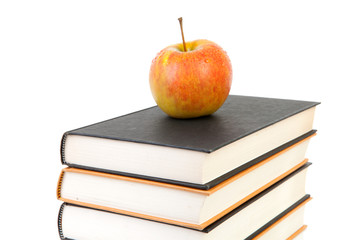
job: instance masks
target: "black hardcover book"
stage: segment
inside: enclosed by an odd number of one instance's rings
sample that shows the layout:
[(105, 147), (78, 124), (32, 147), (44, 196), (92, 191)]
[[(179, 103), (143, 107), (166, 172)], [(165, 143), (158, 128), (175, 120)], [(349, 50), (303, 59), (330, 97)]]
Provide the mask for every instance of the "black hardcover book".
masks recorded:
[(59, 200), (70, 203), (151, 219), (172, 223), (198, 229), (203, 229), (257, 194), (299, 168), (306, 162), (305, 153), (310, 140), (308, 136), (308, 138), (296, 143), (247, 169), (207, 190), (198, 189), (125, 176), (75, 168), (64, 168), (59, 177), (57, 196)]
[(304, 101), (230, 95), (222, 107), (215, 113), (206, 117), (182, 120), (170, 118), (157, 107), (153, 107), (67, 132), (63, 136), (61, 147), (61, 155), (62, 163), (74, 167), (106, 172), (178, 184), (203, 189), (210, 188), (241, 170), (248, 164), (254, 164), (265, 155), (273, 154), (283, 149), (292, 141), (313, 134), (312, 125), (315, 107), (319, 103)]
[[(58, 219), (59, 234), (61, 239), (116, 239), (126, 235), (129, 239), (152, 239), (157, 240), (168, 239), (181, 240), (185, 239), (189, 240), (204, 239), (245, 239), (249, 240), (253, 238), (302, 204), (310, 200), (310, 195), (305, 193), (306, 170), (311, 163), (307, 163), (302, 167), (252, 198), (229, 213), (204, 229), (200, 230), (190, 228), (132, 216), (66, 203), (61, 206)], [(111, 231), (111, 238), (107, 235)]]

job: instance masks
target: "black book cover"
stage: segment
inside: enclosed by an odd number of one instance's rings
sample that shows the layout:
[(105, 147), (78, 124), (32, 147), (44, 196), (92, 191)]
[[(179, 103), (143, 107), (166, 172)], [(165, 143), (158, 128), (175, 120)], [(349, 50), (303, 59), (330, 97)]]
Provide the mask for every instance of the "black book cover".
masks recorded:
[(315, 106), (320, 103), (314, 102), (256, 97), (230, 95), (227, 99), (222, 107), (216, 112), (209, 116), (191, 119), (176, 119), (169, 117), (157, 107), (153, 107), (105, 121), (67, 132), (64, 135), (64, 139), (69, 134), (95, 137), (149, 144), (179, 148), (210, 153), (224, 146), (289, 117)]
[(234, 169), (205, 184), (199, 184), (168, 179), (161, 178), (141, 175), (111, 170), (85, 166), (76, 164), (64, 163), (70, 167), (78, 168), (88, 170), (108, 173), (120, 175), (142, 179), (160, 182), (172, 184), (204, 190), (208, 190), (214, 187), (222, 182), (251, 167), (256, 164), (289, 147), (315, 134), (317, 130), (312, 130), (297, 138), (290, 141), (262, 155)]
[(315, 106), (320, 103), (314, 102), (256, 97), (230, 95), (222, 107), (215, 113), (210, 116), (186, 120), (170, 118), (157, 107), (153, 107), (81, 128), (66, 132), (63, 136), (61, 147), (61, 155), (62, 163), (72, 167), (110, 173), (168, 183), (191, 187), (206, 190), (211, 188), (251, 166), (305, 138), (315, 133), (315, 130), (313, 130), (243, 165), (205, 184), (197, 184), (153, 177), (144, 176), (123, 172), (107, 170), (67, 163), (64, 154), (65, 140), (68, 135), (79, 135), (150, 144), (165, 146), (203, 152), (210, 153), (224, 146), (289, 117)]
[[(268, 193), (276, 188), (292, 177), (299, 173), (311, 165), (313, 163), (305, 163), (304, 165), (289, 175), (274, 184), (247, 201), (224, 216), (208, 226), (202, 230), (194, 229), (188, 227), (176, 225), (169, 223), (158, 222), (163, 224), (173, 225), (181, 228), (185, 228), (206, 233), (208, 233), (239, 212)], [(251, 239), (284, 216), (305, 201), (310, 198), (310, 194), (306, 194), (300, 199), (284, 211), (275, 217), (266, 224), (260, 228), (252, 234), (245, 239), (249, 240)], [(87, 208), (110, 213), (113, 214), (125, 215), (125, 214), (111, 212), (109, 211), (91, 208), (89, 207), (81, 206), (69, 203), (63, 203), (60, 208), (58, 216), (58, 228), (59, 234), (61, 239), (69, 239), (64, 236), (62, 229), (62, 216), (63, 210), (66, 205), (75, 206), (83, 208)], [(159, 222), (158, 221), (147, 219), (142, 218), (134, 216), (126, 215), (130, 217), (142, 219), (149, 221)]]

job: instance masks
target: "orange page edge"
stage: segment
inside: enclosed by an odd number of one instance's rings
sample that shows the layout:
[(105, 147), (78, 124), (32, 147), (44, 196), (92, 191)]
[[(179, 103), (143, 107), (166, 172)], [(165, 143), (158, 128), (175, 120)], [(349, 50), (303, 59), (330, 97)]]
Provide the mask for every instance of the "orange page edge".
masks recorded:
[(300, 228), (293, 234), (288, 238), (285, 240), (292, 240), (305, 230), (307, 227), (307, 225), (304, 225)]
[(188, 187), (172, 184), (143, 179), (136, 178), (134, 177), (130, 177), (114, 174), (100, 172), (88, 170), (69, 167), (61, 170), (67, 172), (73, 172), (93, 175), (95, 176), (111, 178), (120, 180), (129, 181), (146, 184), (148, 184), (175, 189), (187, 191), (206, 195), (210, 195), (240, 178), (241, 177), (258, 168), (287, 151), (304, 142), (316, 135), (316, 132), (310, 136), (277, 153), (271, 156), (241, 172), (226, 180), (220, 183), (214, 187), (208, 190), (205, 190)]
[[(65, 168), (61, 173), (59, 179), (57, 190), (57, 198), (62, 201), (74, 204), (107, 211), (133, 216), (137, 217), (171, 224), (176, 225), (183, 226), (199, 230), (202, 230), (231, 211), (259, 193), (290, 174), (298, 169), (306, 163), (309, 159), (306, 159), (289, 170), (261, 187), (236, 203), (213, 217), (205, 222), (201, 224), (195, 224), (164, 218), (154, 216), (130, 211), (93, 204), (64, 198), (61, 197), (61, 187), (62, 181), (64, 174), (71, 168)], [(70, 171), (72, 173), (72, 167)], [(83, 171), (88, 171), (87, 169)]]
[[(259, 234), (254, 238), (251, 240), (256, 240), (260, 238), (262, 236), (267, 232), (269, 231), (281, 222), (306, 204), (311, 200), (312, 200), (312, 197), (309, 198), (300, 204), (295, 208), (281, 218), (273, 224), (267, 228)], [(285, 240), (290, 240), (295, 238), (298, 234), (299, 235), (304, 229), (305, 231), (306, 225), (304, 225), (294, 233), (288, 238)]]

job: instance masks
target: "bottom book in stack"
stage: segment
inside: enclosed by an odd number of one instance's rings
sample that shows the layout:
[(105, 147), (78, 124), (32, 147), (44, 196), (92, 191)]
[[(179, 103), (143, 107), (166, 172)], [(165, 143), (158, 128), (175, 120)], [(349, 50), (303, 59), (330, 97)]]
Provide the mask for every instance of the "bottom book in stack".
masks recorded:
[(117, 239), (136, 240), (144, 239), (151, 240), (166, 240), (170, 239), (175, 240), (220, 240), (259, 239), (263, 240), (268, 239), (277, 239), (281, 240), (286, 239), (301, 239), (302, 231), (306, 228), (303, 224), (304, 205), (311, 199), (310, 195), (305, 193), (305, 180), (307, 168), (311, 163), (307, 163), (292, 173), (247, 201), (205, 228), (201, 230), (194, 229), (137, 217), (66, 203), (61, 206), (58, 220), (60, 239), (67, 239), (85, 240), (98, 239), (106, 239), (113, 240)]

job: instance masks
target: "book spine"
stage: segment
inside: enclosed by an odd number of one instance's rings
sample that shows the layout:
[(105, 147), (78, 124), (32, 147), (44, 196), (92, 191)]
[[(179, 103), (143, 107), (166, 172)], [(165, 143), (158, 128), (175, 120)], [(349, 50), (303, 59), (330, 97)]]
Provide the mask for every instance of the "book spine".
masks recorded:
[(58, 231), (60, 239), (63, 240), (65, 239), (62, 228), (62, 217), (65, 205), (65, 203), (63, 203), (60, 208), (58, 215)]
[(64, 176), (65, 171), (63, 170), (62, 170), (59, 177), (57, 187), (56, 193), (57, 199), (60, 199), (61, 197), (61, 189), (62, 183)]
[(67, 204), (68, 203), (63, 203), (60, 208), (58, 216), (58, 230), (59, 236), (61, 240), (76, 240), (74, 239), (68, 238), (64, 236), (62, 227), (62, 223), (63, 219), (62, 220), (63, 214), (64, 209)]
[(60, 149), (61, 162), (64, 166), (66, 164), (65, 157), (65, 144), (68, 133), (67, 131), (66, 133), (64, 133), (61, 140)]

